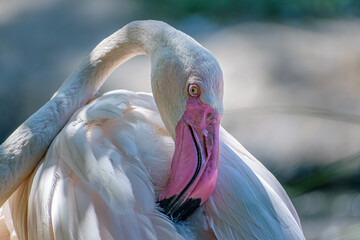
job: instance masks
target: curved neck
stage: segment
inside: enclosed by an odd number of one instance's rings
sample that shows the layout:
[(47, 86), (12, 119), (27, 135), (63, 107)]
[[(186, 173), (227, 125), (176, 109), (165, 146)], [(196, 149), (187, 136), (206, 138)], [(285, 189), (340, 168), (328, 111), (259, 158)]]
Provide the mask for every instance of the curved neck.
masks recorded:
[(109, 74), (119, 65), (133, 56), (141, 54), (150, 54), (155, 51), (154, 47), (159, 44), (156, 36), (161, 35), (165, 29), (175, 31), (170, 26), (162, 22), (150, 21), (143, 22), (139, 21), (132, 22), (102, 41), (90, 54), (77, 70), (72, 73), (48, 102), (16, 129), (0, 147), (0, 206), (5, 202), (21, 183), (34, 169), (39, 161), (45, 154), (51, 142), (76, 110), (82, 106), (97, 92), (104, 82)]
[(76, 101), (82, 100), (86, 101), (98, 91), (112, 71), (124, 62), (136, 55), (145, 54), (151, 54), (154, 50), (153, 38), (160, 33), (161, 28), (165, 26), (170, 27), (164, 23), (153, 21), (148, 21), (144, 22), (140, 21), (136, 21), (128, 24), (102, 41), (97, 45), (83, 62), (78, 69), (73, 72), (57, 91), (54, 96), (73, 90), (74, 91), (78, 90), (77, 95), (70, 94), (70, 97), (74, 97)]

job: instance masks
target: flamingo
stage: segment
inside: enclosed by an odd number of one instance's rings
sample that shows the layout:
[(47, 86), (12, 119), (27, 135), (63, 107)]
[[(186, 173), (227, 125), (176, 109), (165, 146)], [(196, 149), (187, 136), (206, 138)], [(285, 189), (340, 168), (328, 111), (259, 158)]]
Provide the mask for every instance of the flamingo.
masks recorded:
[[(305, 239), (297, 213), (285, 191), (273, 175), (219, 124), (223, 110), (223, 81), (220, 66), (211, 53), (189, 36), (162, 22), (149, 20), (131, 22), (101, 42), (68, 78), (49, 101), (21, 125), (0, 147), (0, 236), (15, 239), (277, 239)], [(107, 77), (115, 68), (128, 59), (139, 54), (148, 54), (152, 63), (151, 80), (153, 95), (122, 90), (111, 91), (100, 96), (93, 97)]]

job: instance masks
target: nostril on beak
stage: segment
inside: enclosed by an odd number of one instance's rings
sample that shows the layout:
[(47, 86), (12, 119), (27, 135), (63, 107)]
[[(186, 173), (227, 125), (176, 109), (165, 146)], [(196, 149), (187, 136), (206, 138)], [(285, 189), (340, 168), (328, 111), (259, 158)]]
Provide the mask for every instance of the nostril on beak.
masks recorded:
[(206, 118), (207, 121), (212, 121), (214, 119), (214, 115), (211, 113), (207, 113)]

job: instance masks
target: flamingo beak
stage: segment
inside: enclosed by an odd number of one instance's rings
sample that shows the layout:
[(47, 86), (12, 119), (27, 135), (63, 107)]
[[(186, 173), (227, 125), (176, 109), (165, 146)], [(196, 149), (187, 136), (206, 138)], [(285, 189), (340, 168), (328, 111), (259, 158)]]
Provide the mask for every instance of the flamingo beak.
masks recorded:
[(167, 182), (164, 188), (160, 193), (159, 198), (159, 204), (165, 214), (175, 221), (185, 220), (188, 216), (208, 199), (215, 189), (218, 169), (219, 151), (219, 128), (221, 115), (215, 112), (209, 105), (202, 103), (199, 98), (189, 98), (185, 112), (176, 127), (175, 149), (171, 166), (171, 172)]

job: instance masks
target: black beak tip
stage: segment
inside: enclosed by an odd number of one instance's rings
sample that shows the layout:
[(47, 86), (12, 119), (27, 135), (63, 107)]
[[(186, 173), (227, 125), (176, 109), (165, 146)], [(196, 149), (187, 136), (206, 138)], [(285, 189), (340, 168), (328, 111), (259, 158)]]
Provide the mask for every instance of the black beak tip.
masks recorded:
[(201, 201), (200, 197), (195, 199), (191, 198), (187, 199), (181, 204), (174, 202), (174, 199), (176, 199), (176, 196), (171, 196), (173, 197), (163, 199), (159, 201), (158, 202), (159, 205), (161, 209), (160, 211), (169, 217), (172, 221), (177, 222), (186, 220), (200, 205)]

